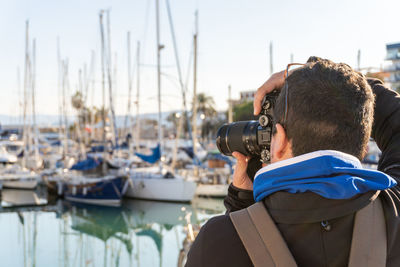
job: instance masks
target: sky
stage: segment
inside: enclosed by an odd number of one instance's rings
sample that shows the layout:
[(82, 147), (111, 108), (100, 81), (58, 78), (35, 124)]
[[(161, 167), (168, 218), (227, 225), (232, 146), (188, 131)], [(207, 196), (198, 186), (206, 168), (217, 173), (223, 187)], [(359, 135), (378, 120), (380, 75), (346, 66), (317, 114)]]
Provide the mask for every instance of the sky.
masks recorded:
[[(287, 0), (276, 1), (246, 0), (169, 0), (173, 19), (181, 68), (188, 91), (187, 100), (191, 104), (193, 85), (193, 35), (195, 28), (194, 14), (198, 9), (198, 53), (197, 90), (213, 97), (218, 110), (227, 109), (228, 85), (232, 86), (232, 98), (239, 98), (239, 91), (256, 90), (270, 75), (269, 59), (269, 43), (273, 42), (273, 71), (280, 71), (289, 63), (292, 53), (295, 62), (305, 62), (309, 56), (313, 55), (357, 66), (357, 51), (361, 49), (361, 67), (379, 67), (385, 64), (386, 43), (400, 42), (398, 30), (398, 13), (400, 9), (400, 1), (392, 0), (335, 1)], [(60, 52), (62, 59), (68, 59), (69, 65), (70, 95), (77, 90), (79, 70), (90, 66), (92, 50), (95, 54), (93, 84), (89, 91), (87, 104), (100, 106), (102, 102), (99, 11), (104, 8), (110, 10), (111, 45), (113, 69), (116, 78), (113, 92), (115, 110), (118, 115), (126, 114), (128, 103), (127, 46), (127, 31), (131, 32), (132, 65), (136, 62), (137, 41), (141, 41), (140, 66), (140, 113), (157, 113), (157, 97), (155, 0), (84, 0), (30, 0), (0, 0), (0, 115), (19, 115), (21, 111), (25, 40), (25, 22), (29, 19), (30, 41), (36, 39), (36, 114), (56, 115), (59, 111), (58, 67), (57, 58), (57, 36), (60, 41)], [(165, 46), (161, 54), (162, 82), (162, 111), (179, 110), (183, 105), (166, 6), (166, 0), (160, 0), (161, 43)], [(132, 102), (136, 96), (136, 74), (135, 70), (132, 96)]]

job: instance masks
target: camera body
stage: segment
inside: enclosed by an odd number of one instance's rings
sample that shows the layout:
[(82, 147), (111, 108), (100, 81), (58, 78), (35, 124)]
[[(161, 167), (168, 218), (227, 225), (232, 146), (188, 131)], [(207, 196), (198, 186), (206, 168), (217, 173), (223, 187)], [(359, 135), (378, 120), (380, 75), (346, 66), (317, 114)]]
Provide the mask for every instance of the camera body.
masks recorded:
[(216, 143), (219, 150), (223, 155), (231, 156), (234, 151), (240, 152), (244, 155), (254, 158), (259, 158), (262, 163), (269, 163), (271, 157), (270, 152), (272, 133), (274, 125), (273, 114), (273, 109), (280, 92), (276, 90), (265, 96), (262, 102), (262, 107), (258, 121), (244, 121), (234, 122), (230, 124), (225, 124), (218, 129)]

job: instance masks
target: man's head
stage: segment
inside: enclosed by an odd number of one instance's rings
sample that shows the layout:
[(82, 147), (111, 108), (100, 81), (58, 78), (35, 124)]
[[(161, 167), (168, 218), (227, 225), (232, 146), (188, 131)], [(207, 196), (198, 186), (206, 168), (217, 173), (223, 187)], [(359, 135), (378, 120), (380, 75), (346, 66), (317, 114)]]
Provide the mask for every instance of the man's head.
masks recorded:
[(277, 122), (276, 129), (271, 145), (272, 163), (290, 157), (320, 150), (335, 150), (351, 154), (361, 159), (365, 156), (367, 143), (369, 139), (373, 120), (374, 97), (372, 91), (365, 78), (360, 74), (351, 69), (348, 65), (314, 57), (311, 57), (308, 61), (307, 65), (293, 71), (286, 79), (288, 94), (288, 109), (287, 120), (283, 122), (285, 106), (285, 92), (281, 93), (277, 100), (274, 110), (274, 116)]

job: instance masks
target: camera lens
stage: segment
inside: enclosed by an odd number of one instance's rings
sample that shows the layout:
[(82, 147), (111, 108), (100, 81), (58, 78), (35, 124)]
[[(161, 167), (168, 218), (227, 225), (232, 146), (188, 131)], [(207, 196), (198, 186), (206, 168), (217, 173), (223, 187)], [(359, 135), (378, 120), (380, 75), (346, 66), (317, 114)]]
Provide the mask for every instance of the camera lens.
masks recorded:
[(218, 130), (216, 143), (218, 148), (221, 153), (230, 156), (232, 155), (232, 152), (236, 151), (241, 153), (247, 156), (252, 156), (257, 155), (261, 152), (257, 144), (257, 130), (259, 123), (256, 121), (241, 121), (229, 124), (225, 124)]

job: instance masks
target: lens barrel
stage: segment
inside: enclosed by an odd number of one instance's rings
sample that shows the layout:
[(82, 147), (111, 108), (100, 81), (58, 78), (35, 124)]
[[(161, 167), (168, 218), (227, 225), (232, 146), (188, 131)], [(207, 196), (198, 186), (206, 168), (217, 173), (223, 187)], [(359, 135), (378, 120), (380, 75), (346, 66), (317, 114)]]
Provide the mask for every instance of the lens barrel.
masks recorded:
[(232, 152), (236, 151), (241, 153), (247, 156), (254, 156), (260, 154), (260, 149), (257, 143), (257, 129), (260, 123), (256, 121), (240, 121), (229, 124), (225, 124), (221, 126), (217, 133), (217, 138), (216, 143), (219, 150), (222, 154), (230, 156), (232, 155)]

